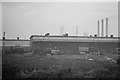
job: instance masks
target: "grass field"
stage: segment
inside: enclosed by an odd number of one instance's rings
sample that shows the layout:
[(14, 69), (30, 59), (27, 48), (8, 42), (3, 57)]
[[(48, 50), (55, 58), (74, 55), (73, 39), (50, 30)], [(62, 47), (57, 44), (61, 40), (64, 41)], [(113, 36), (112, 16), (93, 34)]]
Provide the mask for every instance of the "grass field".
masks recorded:
[[(4, 48), (4, 54), (2, 54), (2, 48), (0, 48), (0, 61), (3, 63), (0, 63), (0, 73), (2, 70), (2, 76), (3, 80), (5, 78), (119, 78), (120, 71), (119, 73), (118, 69), (119, 65), (117, 62), (119, 56), (117, 55), (119, 54), (113, 53), (114, 49), (118, 47), (117, 43), (74, 43), (66, 43), (44, 42), (38, 44), (36, 41), (31, 49), (37, 50), (36, 49), (39, 51), (32, 53), (30, 48), (27, 46), (28, 47), (15, 46), (22, 43), (18, 43), (17, 41), (12, 42), (6, 42), (7, 45), (11, 45), (9, 46)], [(82, 46), (89, 47), (93, 46), (92, 47), (96, 48), (96, 50), (99, 50), (102, 55), (96, 55), (91, 52), (92, 53), (86, 54), (79, 54), (79, 47), (81, 47)], [(52, 49), (55, 47), (57, 47), (57, 49), (65, 53), (62, 55), (50, 55), (50, 51), (46, 49), (52, 48), (50, 49)], [(29, 44), (27, 40), (27, 44), (26, 42), (23, 42), (22, 44), (27, 45)], [(14, 43), (15, 45), (11, 47)]]
[(2, 63), (2, 71), (3, 69), (2, 77), (5, 78), (118, 78), (119, 76), (118, 68), (118, 64), (107, 59), (107, 58), (111, 58), (112, 59), (117, 60), (118, 56), (117, 54), (113, 54), (99, 55), (88, 54), (70, 55), (51, 55), (49, 54), (45, 55), (41, 55), (37, 53), (30, 53), (26, 52), (28, 53), (17, 53), (7, 54), (3, 54)]

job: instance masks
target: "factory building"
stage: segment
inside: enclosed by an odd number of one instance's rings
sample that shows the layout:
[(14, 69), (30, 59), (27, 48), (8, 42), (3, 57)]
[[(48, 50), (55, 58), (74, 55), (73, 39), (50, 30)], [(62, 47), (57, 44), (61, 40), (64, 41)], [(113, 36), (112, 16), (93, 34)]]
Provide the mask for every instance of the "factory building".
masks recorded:
[(117, 48), (118, 48), (118, 38), (116, 37), (110, 38), (112, 37), (93, 37), (77, 36), (52, 36), (48, 35), (50, 36), (33, 35), (30, 38), (30, 47), (33, 52), (48, 52), (52, 50), (56, 49), (60, 51), (64, 54), (78, 54), (79, 52), (79, 50), (83, 50), (85, 49), (81, 49), (79, 48), (83, 48), (87, 49), (93, 47), (91, 48), (95, 48), (97, 49), (109, 51), (114, 50)]

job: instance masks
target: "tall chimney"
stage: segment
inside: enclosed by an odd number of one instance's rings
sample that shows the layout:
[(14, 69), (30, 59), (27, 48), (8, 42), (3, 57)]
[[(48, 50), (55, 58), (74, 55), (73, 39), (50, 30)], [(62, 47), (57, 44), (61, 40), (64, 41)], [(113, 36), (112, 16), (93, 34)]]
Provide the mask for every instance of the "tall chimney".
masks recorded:
[(100, 25), (98, 20), (98, 38), (100, 35), (100, 31), (99, 26), (100, 28), (99, 24)]
[(104, 37), (104, 23), (102, 18), (102, 25), (101, 36)]
[(64, 26), (61, 26), (60, 29), (60, 35), (63, 35), (64, 31)]
[(78, 26), (76, 26), (76, 36), (78, 36)]
[(106, 18), (106, 37), (108, 37), (108, 18)]

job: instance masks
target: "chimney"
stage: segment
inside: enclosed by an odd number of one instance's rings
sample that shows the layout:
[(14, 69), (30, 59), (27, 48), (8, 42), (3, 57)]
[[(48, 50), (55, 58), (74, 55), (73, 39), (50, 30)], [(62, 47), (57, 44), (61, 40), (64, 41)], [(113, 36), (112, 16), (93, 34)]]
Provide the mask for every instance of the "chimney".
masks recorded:
[(76, 26), (76, 36), (78, 36), (78, 26)]
[(100, 28), (99, 24), (100, 25), (98, 20), (98, 37), (100, 37), (100, 31), (99, 26)]
[(106, 18), (106, 37), (108, 37), (108, 18)]
[(64, 26), (61, 26), (60, 29), (60, 36), (61, 34), (61, 37), (64, 32)]
[(102, 22), (101, 25), (102, 23), (101, 35), (103, 38), (104, 36), (104, 23), (102, 18)]

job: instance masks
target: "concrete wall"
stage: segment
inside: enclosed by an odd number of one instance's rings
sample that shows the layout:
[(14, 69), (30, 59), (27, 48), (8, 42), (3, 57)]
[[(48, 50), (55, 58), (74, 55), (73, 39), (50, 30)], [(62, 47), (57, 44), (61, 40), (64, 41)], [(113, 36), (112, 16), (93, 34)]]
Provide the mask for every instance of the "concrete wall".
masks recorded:
[[(30, 46), (30, 41), (28, 40), (5, 40), (4, 42), (5, 46), (19, 46), (17, 45), (22, 46)], [(3, 45), (3, 41), (1, 39), (0, 41), (0, 46), (2, 46)]]
[(50, 49), (54, 49), (55, 47), (59, 50), (63, 52), (65, 53), (63, 54), (75, 54), (79, 52), (79, 47), (91, 47), (102, 50), (109, 51), (115, 50), (118, 46), (118, 42), (60, 42), (56, 41), (58, 42), (54, 41), (33, 41), (32, 44), (31, 49), (35, 52), (45, 52), (49, 50)]

